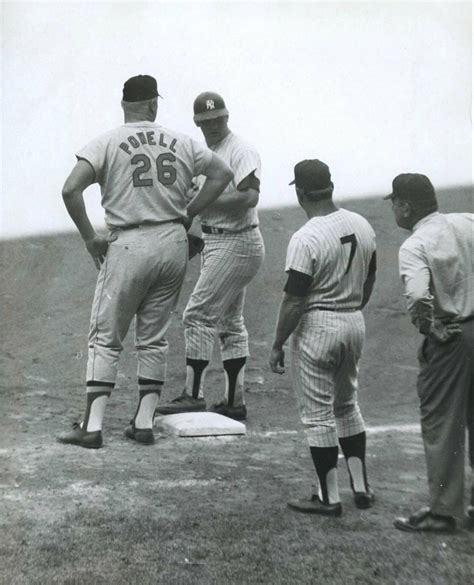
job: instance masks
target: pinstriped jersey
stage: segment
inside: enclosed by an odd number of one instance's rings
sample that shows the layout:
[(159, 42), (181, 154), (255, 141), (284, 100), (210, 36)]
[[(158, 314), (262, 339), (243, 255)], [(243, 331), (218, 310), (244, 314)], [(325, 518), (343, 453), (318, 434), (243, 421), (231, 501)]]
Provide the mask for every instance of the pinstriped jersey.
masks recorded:
[[(243, 140), (238, 136), (230, 132), (222, 141), (217, 144), (209, 147), (229, 165), (234, 173), (234, 178), (225, 189), (224, 194), (236, 191), (240, 182), (253, 172), (260, 181), (261, 169), (261, 163), (259, 155), (253, 146)], [(211, 206), (200, 213), (200, 219), (202, 224), (226, 229), (236, 231), (259, 224), (257, 211), (255, 207), (239, 211), (233, 210), (229, 212), (213, 209)]]
[(211, 161), (212, 153), (208, 148), (187, 136), (170, 130), (151, 122), (144, 121), (125, 124), (96, 138), (78, 152), (75, 157), (88, 161), (95, 173), (95, 179), (101, 187), (102, 201), (106, 216), (106, 222), (110, 227), (172, 220), (186, 217), (185, 207), (187, 202), (186, 195), (194, 177), (203, 173)]
[(306, 297), (306, 311), (316, 307), (322, 307), (342, 309), (359, 309), (363, 296), (363, 286), (368, 275), (370, 261), (376, 248), (374, 231), (366, 219), (356, 213), (343, 209), (338, 210), (325, 216), (313, 217), (292, 236), (288, 247), (285, 270), (293, 270), (312, 276), (312, 281)]

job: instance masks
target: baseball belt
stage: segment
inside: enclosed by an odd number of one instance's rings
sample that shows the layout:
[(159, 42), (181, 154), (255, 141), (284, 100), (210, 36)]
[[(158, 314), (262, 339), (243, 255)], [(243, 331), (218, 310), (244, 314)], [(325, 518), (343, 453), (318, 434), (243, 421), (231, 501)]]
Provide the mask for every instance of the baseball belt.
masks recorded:
[(334, 312), (355, 312), (361, 310), (358, 308), (335, 308), (320, 306), (313, 306), (315, 307), (310, 307), (309, 310), (329, 311)]
[(141, 224), (129, 224), (122, 226), (114, 226), (113, 229), (128, 230), (134, 229), (138, 229), (142, 227), (145, 227), (157, 225), (163, 225), (169, 223), (182, 223), (182, 220), (178, 218), (175, 219), (162, 221), (160, 222), (145, 222)]
[(229, 230), (222, 228), (215, 227), (201, 224), (201, 228), (203, 233), (210, 234), (236, 234), (248, 231), (256, 228), (259, 226), (255, 225), (246, 227), (240, 230)]

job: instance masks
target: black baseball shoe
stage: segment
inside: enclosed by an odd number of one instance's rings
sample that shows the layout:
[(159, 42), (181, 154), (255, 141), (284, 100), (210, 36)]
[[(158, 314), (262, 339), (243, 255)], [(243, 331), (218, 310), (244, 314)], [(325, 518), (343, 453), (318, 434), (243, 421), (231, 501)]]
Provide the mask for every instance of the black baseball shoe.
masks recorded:
[(69, 444), (91, 449), (97, 449), (103, 446), (102, 432), (100, 431), (88, 432), (82, 429), (79, 422), (75, 422), (73, 425), (73, 430), (57, 437), (57, 442), (64, 444)]
[(423, 532), (446, 533), (452, 533), (456, 531), (456, 521), (454, 517), (450, 516), (444, 516), (433, 514), (427, 506), (413, 514), (408, 518), (396, 518), (393, 525), (398, 529), (407, 532)]
[(215, 404), (208, 410), (210, 411), (227, 417), (239, 421), (246, 420), (247, 414), (247, 410), (245, 405), (233, 406), (229, 406), (223, 402)]
[(160, 406), (155, 409), (155, 416), (192, 412), (206, 411), (206, 404), (204, 398), (194, 398), (184, 392), (182, 395), (176, 398), (166, 405)]
[(367, 485), (367, 492), (354, 492), (354, 501), (357, 508), (362, 509), (366, 509), (371, 508), (375, 500), (375, 494), (371, 487)]
[(342, 514), (342, 506), (340, 502), (333, 504), (326, 504), (320, 499), (318, 495), (313, 495), (310, 500), (304, 499), (293, 500), (288, 502), (288, 507), (293, 510), (305, 513), (317, 514), (334, 517), (340, 517)]
[(152, 429), (136, 429), (133, 419), (129, 426), (124, 430), (124, 434), (128, 439), (136, 441), (138, 443), (149, 445), (154, 443), (155, 439), (154, 434)]
[(474, 485), (471, 489), (471, 496), (470, 503), (467, 509), (467, 516), (470, 527), (474, 528)]

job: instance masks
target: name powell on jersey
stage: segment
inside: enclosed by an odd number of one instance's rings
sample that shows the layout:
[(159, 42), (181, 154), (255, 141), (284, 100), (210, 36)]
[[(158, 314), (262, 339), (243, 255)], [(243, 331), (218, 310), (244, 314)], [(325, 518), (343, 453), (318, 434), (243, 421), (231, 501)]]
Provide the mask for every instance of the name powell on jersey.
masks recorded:
[[(176, 153), (175, 147), (178, 140), (174, 137), (169, 145), (166, 143), (164, 134), (160, 133), (157, 139), (153, 130), (148, 132), (137, 132), (135, 137), (132, 135), (127, 138), (129, 144), (123, 142), (119, 144), (119, 148), (120, 148), (129, 155), (132, 155), (132, 151), (129, 146), (132, 146), (134, 150), (138, 148), (142, 145), (158, 145), (168, 149), (174, 153)], [(156, 142), (158, 138), (158, 143)]]
[(209, 110), (214, 110), (215, 108), (215, 104), (214, 100), (206, 100), (206, 109)]

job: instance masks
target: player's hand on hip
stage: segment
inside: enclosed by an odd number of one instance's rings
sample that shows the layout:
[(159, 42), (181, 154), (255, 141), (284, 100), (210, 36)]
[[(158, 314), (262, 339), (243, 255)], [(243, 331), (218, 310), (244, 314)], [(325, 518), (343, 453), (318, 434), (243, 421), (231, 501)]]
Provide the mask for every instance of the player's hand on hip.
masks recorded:
[(269, 361), (269, 364), (272, 372), (276, 373), (281, 374), (285, 373), (284, 360), (285, 354), (283, 348), (272, 348)]
[(92, 258), (98, 270), (105, 259), (105, 258), (110, 241), (111, 242), (118, 238), (114, 235), (107, 237), (102, 236), (96, 233), (91, 239), (85, 241), (86, 247)]
[(461, 326), (457, 323), (449, 323), (445, 324), (438, 320), (434, 320), (429, 333), (429, 337), (441, 344), (446, 343), (452, 338), (462, 332)]

